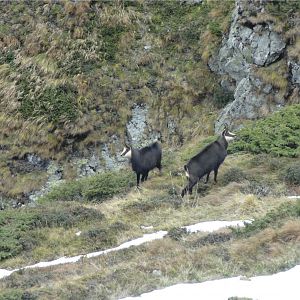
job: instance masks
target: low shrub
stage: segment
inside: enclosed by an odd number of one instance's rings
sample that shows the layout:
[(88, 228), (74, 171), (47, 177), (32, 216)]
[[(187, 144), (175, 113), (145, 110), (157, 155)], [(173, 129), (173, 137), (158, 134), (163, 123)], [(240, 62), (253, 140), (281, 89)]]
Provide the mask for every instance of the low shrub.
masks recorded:
[(213, 101), (217, 108), (221, 108), (225, 107), (228, 103), (233, 101), (234, 100), (234, 96), (233, 92), (230, 91), (225, 89), (222, 87), (218, 86), (214, 92), (213, 97)]
[(159, 208), (166, 207), (172, 207), (176, 209), (180, 207), (183, 203), (183, 201), (181, 197), (177, 195), (165, 195), (161, 196), (155, 196), (145, 200), (140, 200), (125, 206), (124, 209), (125, 210), (132, 213), (133, 212), (145, 212), (154, 210)]
[(181, 238), (187, 234), (187, 230), (185, 228), (177, 227), (173, 227), (175, 228), (171, 228), (168, 232), (167, 236), (174, 240), (178, 240), (177, 241), (181, 239)]
[(225, 172), (220, 180), (223, 185), (226, 185), (230, 183), (231, 182), (241, 182), (249, 177), (242, 169), (235, 167), (229, 169)]
[(206, 184), (202, 182), (198, 182), (196, 186), (196, 191), (197, 195), (198, 195), (202, 197), (206, 196), (209, 192), (210, 188), (210, 185), (208, 184)]
[(230, 144), (228, 151), (231, 153), (239, 151), (246, 151), (254, 153), (269, 153), (274, 156), (298, 157), (300, 154), (300, 104), (288, 106), (264, 119), (251, 124), (240, 130), (238, 134), (239, 139)]
[(105, 173), (89, 178), (83, 188), (82, 192), (84, 199), (89, 200), (93, 200), (100, 201), (107, 198), (119, 193), (126, 191), (130, 187), (134, 186), (134, 179), (133, 181), (134, 176), (126, 173), (127, 172), (108, 172), (110, 173)]
[(100, 212), (94, 209), (90, 208), (86, 208), (82, 206), (76, 206), (74, 207), (61, 209), (61, 207), (55, 207), (47, 211), (47, 210), (40, 213), (35, 217), (34, 223), (35, 227), (70, 227), (80, 222), (87, 220), (91, 220), (95, 219), (100, 220), (104, 218), (104, 215)]
[(273, 194), (275, 194), (274, 188), (275, 188), (273, 184), (269, 182), (263, 180), (259, 181), (255, 180), (251, 180), (247, 185), (241, 188), (241, 192), (245, 194), (251, 194), (255, 195), (259, 197), (264, 197)]
[(218, 244), (226, 242), (232, 239), (232, 233), (224, 233), (220, 232), (222, 233), (210, 233), (207, 235), (198, 239), (195, 241), (193, 241), (192, 246), (196, 248), (203, 246), (208, 245)]
[(82, 238), (93, 247), (94, 251), (95, 250), (106, 248), (116, 244), (117, 239), (116, 241), (115, 231), (104, 228), (94, 228), (87, 231), (82, 234)]
[(284, 175), (284, 179), (288, 184), (295, 185), (300, 185), (300, 163), (297, 163), (297, 164), (289, 166), (285, 171)]
[(58, 186), (54, 188), (47, 194), (41, 198), (41, 202), (48, 201), (76, 201), (80, 200), (89, 201), (95, 201), (100, 202), (119, 193), (124, 192), (134, 185), (134, 178), (133, 173), (121, 172), (106, 172), (78, 180), (67, 182)]
[(27, 294), (27, 292), (25, 292), (21, 289), (6, 289), (5, 291), (1, 291), (0, 294), (0, 300), (14, 300), (33, 299), (37, 299), (35, 298), (24, 298), (23, 296)]

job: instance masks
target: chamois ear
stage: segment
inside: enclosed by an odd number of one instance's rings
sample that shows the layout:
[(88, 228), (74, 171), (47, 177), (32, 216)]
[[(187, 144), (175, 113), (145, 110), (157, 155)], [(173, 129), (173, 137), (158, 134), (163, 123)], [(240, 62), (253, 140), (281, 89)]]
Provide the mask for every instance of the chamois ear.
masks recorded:
[(226, 135), (226, 134), (229, 130), (228, 125), (226, 122), (224, 125), (224, 128), (222, 132), (222, 136)]

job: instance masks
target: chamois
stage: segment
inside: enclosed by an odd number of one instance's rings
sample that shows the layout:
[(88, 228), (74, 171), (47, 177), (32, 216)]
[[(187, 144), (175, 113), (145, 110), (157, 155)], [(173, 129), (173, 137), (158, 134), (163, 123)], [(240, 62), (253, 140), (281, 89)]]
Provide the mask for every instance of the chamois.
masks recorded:
[(137, 186), (139, 189), (140, 177), (142, 174), (141, 181), (143, 182), (147, 180), (149, 171), (157, 167), (161, 173), (161, 163), (162, 151), (161, 146), (158, 142), (154, 142), (154, 143), (150, 145), (140, 149), (135, 149), (126, 145), (125, 146), (120, 156), (124, 156), (130, 159), (132, 166), (132, 170), (136, 173), (137, 177)]
[(214, 181), (217, 182), (218, 169), (225, 159), (227, 155), (227, 149), (229, 141), (233, 140), (236, 135), (230, 132), (229, 131), (227, 125), (217, 140), (213, 142), (208, 145), (201, 151), (196, 155), (190, 159), (190, 160), (184, 167), (185, 172), (188, 180), (188, 183), (181, 193), (182, 198), (188, 192), (192, 195), (192, 190), (195, 184), (205, 175), (207, 175), (205, 183), (207, 183), (209, 178), (210, 173), (213, 169), (214, 173)]

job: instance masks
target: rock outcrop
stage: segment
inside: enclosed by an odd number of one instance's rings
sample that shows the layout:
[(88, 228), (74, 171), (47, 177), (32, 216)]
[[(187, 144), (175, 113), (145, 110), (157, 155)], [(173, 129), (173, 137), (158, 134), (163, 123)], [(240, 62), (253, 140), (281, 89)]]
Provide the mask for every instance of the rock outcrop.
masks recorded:
[[(283, 35), (279, 33), (275, 30), (276, 20), (265, 12), (265, 1), (251, 1), (237, 0), (235, 9), (232, 18), (232, 22), (228, 36), (224, 38), (222, 45), (216, 56), (209, 61), (209, 66), (211, 70), (221, 75), (221, 85), (225, 88), (234, 91), (234, 101), (228, 104), (221, 113), (215, 124), (215, 131), (219, 132), (225, 123), (230, 124), (235, 129), (240, 127), (242, 122), (247, 119), (251, 120), (260, 118), (284, 105), (290, 92), (283, 89), (288, 89), (290, 84), (282, 85), (281, 90), (273, 83), (259, 76), (260, 70), (264, 70), (281, 59), (285, 59), (287, 44)], [(283, 80), (290, 78), (292, 84), (300, 84), (300, 72), (299, 63), (290, 60), (288, 69), (291, 74), (283, 74)]]

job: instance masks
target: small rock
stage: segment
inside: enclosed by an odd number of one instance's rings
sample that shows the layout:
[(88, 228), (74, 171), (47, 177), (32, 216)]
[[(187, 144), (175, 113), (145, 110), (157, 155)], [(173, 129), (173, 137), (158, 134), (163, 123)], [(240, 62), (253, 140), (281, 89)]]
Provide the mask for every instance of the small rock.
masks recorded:
[(146, 230), (154, 229), (153, 228), (153, 226), (145, 226), (141, 225), (141, 229)]
[(162, 276), (162, 274), (161, 270), (156, 270), (156, 269), (152, 271), (152, 274), (158, 277)]

